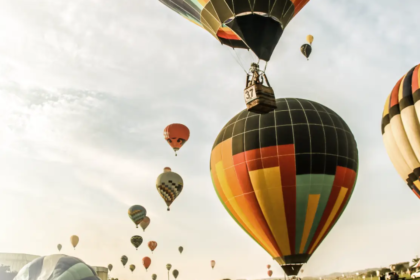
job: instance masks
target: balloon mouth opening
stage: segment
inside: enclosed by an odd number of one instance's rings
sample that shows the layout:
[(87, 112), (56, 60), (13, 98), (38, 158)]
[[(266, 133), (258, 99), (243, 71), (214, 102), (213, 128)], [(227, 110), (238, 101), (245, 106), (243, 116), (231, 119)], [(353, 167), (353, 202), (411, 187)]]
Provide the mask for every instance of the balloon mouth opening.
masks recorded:
[(281, 265), (282, 268), (288, 277), (293, 276), (297, 276), (300, 271), (300, 270), (303, 265), (303, 263), (298, 263), (300, 264), (287, 264)]

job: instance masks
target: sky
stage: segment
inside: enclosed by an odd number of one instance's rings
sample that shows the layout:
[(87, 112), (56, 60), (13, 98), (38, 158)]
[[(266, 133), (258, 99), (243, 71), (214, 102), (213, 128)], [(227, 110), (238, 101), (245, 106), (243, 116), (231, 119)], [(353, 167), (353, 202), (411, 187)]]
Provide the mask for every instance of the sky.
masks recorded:
[[(0, 0), (0, 176), (0, 252), (46, 255), (57, 253), (57, 243), (63, 244), (62, 253), (75, 256), (94, 266), (115, 265), (110, 275), (121, 280), (150, 279), (152, 273), (165, 278), (167, 262), (180, 271), (180, 280), (241, 279), (266, 278), (266, 264), (272, 264), (273, 277), (284, 275), (279, 265), (233, 221), (220, 202), (213, 188), (209, 168), (210, 153), (214, 140), (226, 122), (245, 107), (243, 99), (244, 72), (232, 56), (232, 51), (206, 32), (172, 11), (156, 0), (79, 0), (67, 1), (45, 0)], [(412, 260), (420, 251), (416, 236), (420, 229), (418, 215), (420, 203), (394, 169), (383, 146), (380, 125), (385, 99), (395, 84), (407, 71), (420, 62), (419, 39), (417, 32), (419, 0), (370, 0), (311, 0), (287, 27), (267, 67), (267, 75), (277, 97), (298, 97), (321, 103), (338, 113), (350, 127), (358, 143), (359, 157), (359, 175), (354, 193), (343, 215), (304, 267), (304, 276), (350, 271)], [(184, 189), (169, 211), (155, 188), (155, 181), (166, 165), (184, 178)], [(190, 139), (176, 157), (163, 137), (163, 130), (169, 123), (184, 123), (191, 131)], [(126, 214), (132, 204), (140, 204), (146, 207), (152, 222), (145, 233), (135, 227)], [(308, 62), (299, 52), (307, 34), (314, 35), (313, 51)], [(144, 241), (137, 252), (130, 242), (131, 235), (143, 235)], [(119, 262), (122, 255), (128, 256), (128, 263), (138, 267), (133, 274)], [(146, 274), (140, 261), (144, 256), (152, 257), (152, 265)], [(71, 249), (70, 238), (74, 233), (81, 238), (76, 250)], [(151, 239), (160, 244), (152, 255), (146, 245)], [(212, 271), (209, 262), (216, 259), (216, 268)], [(251, 57), (245, 52), (241, 57), (246, 60)], [(185, 247), (181, 256), (178, 246)]]

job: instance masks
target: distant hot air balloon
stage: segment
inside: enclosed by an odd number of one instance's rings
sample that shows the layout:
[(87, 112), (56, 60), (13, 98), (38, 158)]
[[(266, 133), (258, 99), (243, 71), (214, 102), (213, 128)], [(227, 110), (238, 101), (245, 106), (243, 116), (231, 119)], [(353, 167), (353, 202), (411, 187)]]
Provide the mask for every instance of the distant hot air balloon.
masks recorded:
[(113, 266), (114, 265), (110, 264), (108, 266), (109, 271), (112, 271)]
[(271, 270), (268, 270), (268, 276), (271, 277), (273, 273)]
[(131, 264), (130, 267), (129, 267), (132, 272), (135, 270), (136, 266), (133, 264)]
[(385, 147), (390, 159), (401, 178), (405, 181), (412, 192), (420, 199), (420, 127), (419, 123), (420, 111), (419, 95), (420, 89), (420, 64), (419, 64), (406, 73), (397, 83), (394, 87), (390, 95), (387, 97), (383, 113), (382, 122), (382, 134)]
[(167, 126), (164, 130), (164, 135), (165, 139), (173, 149), (175, 151), (175, 155), (177, 155), (177, 151), (188, 141), (190, 134), (189, 128), (182, 124), (180, 124), (174, 123)]
[(149, 257), (145, 257), (142, 259), (143, 263), (143, 264), (146, 270), (147, 272), (147, 270), (151, 264), (151, 259)]
[(125, 266), (128, 261), (128, 260), (127, 256), (123, 255), (121, 258), (121, 261), (124, 267), (125, 267)]
[(147, 213), (146, 209), (143, 206), (139, 205), (134, 205), (130, 207), (128, 211), (128, 214), (131, 220), (135, 223), (137, 228), (138, 228), (138, 226), (145, 217)]
[(211, 266), (213, 270), (214, 268), (216, 263), (213, 259), (211, 262)]
[(71, 243), (75, 250), (76, 245), (77, 246), (79, 242), (79, 237), (75, 235), (71, 236), (70, 239)]
[(182, 254), (183, 251), (183, 247), (181, 245), (178, 249), (181, 254)]
[(145, 218), (140, 222), (140, 225), (142, 228), (144, 232), (145, 230), (149, 225), (150, 223), (150, 218), (146, 216), (147, 217), (143, 217)]
[(58, 244), (57, 247), (60, 252), (62, 248), (62, 245), (60, 244)]
[(270, 269), (271, 267), (271, 265), (267, 265), (267, 269)]
[(211, 152), (210, 169), (214, 186), (220, 200), (234, 220), (280, 264), (287, 275), (297, 275), (303, 264), (307, 262), (338, 220), (350, 199), (355, 186), (358, 167), (358, 157), (357, 144), (351, 131), (345, 122), (333, 111), (318, 103), (298, 98), (281, 98), (276, 100), (277, 109), (271, 114), (259, 115), (243, 110), (228, 122), (216, 139)]
[(306, 39), (309, 44), (313, 44), (312, 43), (314, 39), (315, 38), (311, 35), (307, 35)]
[(311, 45), (307, 44), (305, 44), (301, 46), (301, 52), (307, 59), (308, 61), (309, 59), (309, 57), (312, 51), (312, 49)]
[(174, 269), (176, 270), (173, 270), (173, 275), (175, 279), (177, 278), (179, 274), (178, 270)]
[(301, 273), (305, 272), (304, 271), (304, 269), (301, 269)]
[(171, 264), (167, 264), (166, 267), (168, 271), (171, 269), (172, 265)]
[(148, 246), (149, 248), (152, 252), (153, 254), (153, 252), (157, 246), (158, 245), (157, 242), (153, 241), (149, 241), (151, 242), (148, 242)]
[(157, 275), (156, 274), (152, 274), (152, 280), (156, 280), (157, 279)]
[(180, 175), (174, 172), (172, 172), (170, 168), (166, 167), (163, 173), (159, 175), (156, 181), (156, 188), (168, 207), (167, 210), (170, 211), (170, 206), (173, 202), (180, 194), (183, 188), (183, 181)]
[(131, 242), (136, 249), (136, 251), (141, 244), (142, 244), (143, 240), (144, 239), (140, 236), (136, 235), (131, 237)]

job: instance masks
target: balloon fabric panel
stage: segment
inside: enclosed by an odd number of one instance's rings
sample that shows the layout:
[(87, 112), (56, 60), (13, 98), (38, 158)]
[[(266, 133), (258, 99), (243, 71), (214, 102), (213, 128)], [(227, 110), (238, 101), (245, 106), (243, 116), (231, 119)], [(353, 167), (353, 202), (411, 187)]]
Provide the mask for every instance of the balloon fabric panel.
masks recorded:
[(331, 229), (343, 211), (354, 189), (358, 163), (357, 146), (351, 131), (341, 118), (331, 110), (317, 103), (300, 99), (278, 99), (277, 104), (278, 109), (273, 113), (258, 115), (243, 110), (226, 125), (217, 138), (213, 147), (211, 159), (211, 173), (216, 192), (225, 207), (238, 224), (274, 258), (281, 264), (298, 263), (305, 263)]
[(419, 122), (420, 104), (420, 95), (419, 85), (420, 77), (419, 64), (410, 70), (399, 80), (386, 100), (381, 127), (382, 128), (383, 140), (388, 154), (394, 166), (402, 179), (406, 181), (408, 186), (415, 195), (420, 198), (420, 184), (419, 180), (420, 172), (420, 126)]

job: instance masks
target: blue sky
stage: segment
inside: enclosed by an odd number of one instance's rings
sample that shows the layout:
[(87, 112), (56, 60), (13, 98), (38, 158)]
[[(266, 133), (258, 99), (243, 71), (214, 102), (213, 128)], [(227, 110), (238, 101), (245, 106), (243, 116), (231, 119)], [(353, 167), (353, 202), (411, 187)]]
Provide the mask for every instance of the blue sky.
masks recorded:
[[(228, 215), (213, 190), (209, 170), (209, 161), (212, 144), (219, 131), (232, 116), (244, 108), (243, 98), (244, 74), (229, 50), (205, 31), (179, 16), (156, 0), (143, 1), (123, 0), (58, 1), (0, 0), (0, 161), (0, 251), (43, 255), (55, 253), (57, 243), (63, 244), (62, 252), (79, 257), (91, 265), (102, 266), (115, 265), (111, 275), (123, 280), (150, 279), (153, 272), (165, 278), (167, 262), (180, 271), (180, 279), (259, 278), (266, 277), (266, 265), (271, 263), (275, 276), (283, 276), (282, 270)], [(312, 0), (286, 28), (267, 68), (268, 77), (277, 97), (299, 97), (322, 103), (337, 112), (352, 129), (358, 144), (360, 164), (358, 181), (353, 196), (340, 220), (306, 265), (304, 275), (319, 275), (339, 271), (348, 271), (409, 260), (420, 252), (415, 236), (420, 229), (417, 215), (420, 203), (396, 173), (387, 155), (381, 138), (380, 123), (385, 99), (401, 76), (420, 61), (417, 12), (420, 8), (419, 0), (392, 1), (388, 0)], [(184, 178), (185, 187), (169, 214), (155, 187), (155, 180), (167, 165)], [(185, 124), (192, 130), (190, 139), (176, 158), (163, 138), (164, 126), (177, 122)], [(141, 204), (147, 208), (152, 223), (144, 234), (135, 228), (126, 213), (131, 204)], [(314, 35), (313, 52), (308, 63), (298, 50), (308, 34)], [(137, 268), (133, 275), (118, 262), (124, 253)], [(135, 233), (143, 236), (145, 243), (136, 251), (129, 241)], [(153, 259), (148, 274), (142, 269), (141, 260), (146, 255)], [(81, 238), (76, 251), (70, 248), (70, 237), (75, 233)], [(151, 239), (160, 244), (152, 256), (145, 245)], [(209, 264), (213, 258), (217, 267), (212, 271)], [(182, 256), (177, 251), (178, 245), (185, 247)]]

